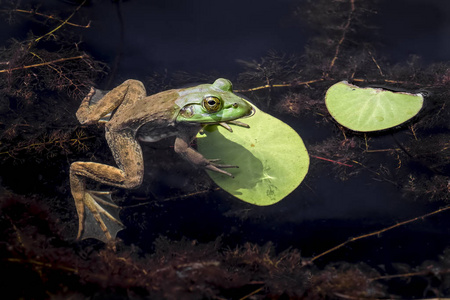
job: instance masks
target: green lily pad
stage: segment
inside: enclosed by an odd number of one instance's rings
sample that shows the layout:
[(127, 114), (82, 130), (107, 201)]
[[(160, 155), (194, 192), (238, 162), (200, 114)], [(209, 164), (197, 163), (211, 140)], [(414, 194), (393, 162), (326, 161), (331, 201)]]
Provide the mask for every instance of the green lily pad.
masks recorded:
[(354, 131), (366, 132), (375, 131), (391, 128), (403, 123), (416, 115), (422, 107), (423, 103), (423, 96), (420, 94), (412, 94), (400, 92), (394, 92), (376, 88), (360, 88), (345, 81), (342, 81), (331, 86), (326, 93), (325, 101), (328, 110), (334, 119), (340, 124)]
[(230, 168), (226, 170), (234, 175), (234, 178), (215, 172), (208, 171), (209, 176), (223, 189), (239, 199), (252, 204), (263, 206), (273, 204), (281, 200), (293, 191), (301, 182), (307, 174), (309, 165), (309, 156), (302, 140), (295, 130), (280, 120), (255, 108), (254, 116), (240, 120), (251, 127), (247, 128), (232, 125), (233, 133), (218, 125), (212, 125), (205, 128), (204, 133), (197, 136), (198, 151), (210, 159), (221, 158), (219, 163), (239, 166), (239, 168)]

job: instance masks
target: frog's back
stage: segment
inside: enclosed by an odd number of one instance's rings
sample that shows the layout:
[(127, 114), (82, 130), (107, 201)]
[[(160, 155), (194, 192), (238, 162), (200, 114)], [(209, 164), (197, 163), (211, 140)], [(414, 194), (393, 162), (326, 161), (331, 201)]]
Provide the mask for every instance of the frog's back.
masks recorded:
[(148, 127), (161, 127), (163, 128), (169, 125), (172, 121), (179, 108), (175, 103), (175, 100), (179, 97), (177, 90), (169, 90), (153, 95), (144, 97), (135, 101), (124, 103), (118, 108), (111, 119), (108, 123), (108, 127), (113, 130), (130, 129), (136, 132), (141, 127), (145, 125)]

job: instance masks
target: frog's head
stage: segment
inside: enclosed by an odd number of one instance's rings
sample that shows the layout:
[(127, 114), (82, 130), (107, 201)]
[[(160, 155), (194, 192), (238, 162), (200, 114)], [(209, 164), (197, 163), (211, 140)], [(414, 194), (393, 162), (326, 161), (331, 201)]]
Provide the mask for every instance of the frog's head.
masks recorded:
[(254, 110), (251, 104), (242, 98), (236, 95), (232, 91), (232, 84), (228, 79), (219, 78), (212, 84), (205, 84), (190, 88), (179, 90), (180, 97), (175, 102), (180, 109), (174, 118), (178, 122), (189, 122), (205, 124), (214, 124), (231, 121), (244, 117), (252, 115)]

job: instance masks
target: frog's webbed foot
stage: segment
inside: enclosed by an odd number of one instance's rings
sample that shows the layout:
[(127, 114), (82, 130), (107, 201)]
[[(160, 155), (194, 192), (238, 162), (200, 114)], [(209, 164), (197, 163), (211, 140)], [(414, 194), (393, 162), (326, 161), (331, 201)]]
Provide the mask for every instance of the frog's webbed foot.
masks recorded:
[(221, 160), (219, 159), (209, 159), (209, 164), (205, 166), (206, 169), (227, 175), (233, 178), (234, 178), (234, 175), (224, 170), (221, 169), (223, 168), (239, 168), (238, 166), (232, 165), (220, 164), (214, 163)]
[(233, 132), (232, 128), (227, 124), (232, 124), (243, 127), (250, 128), (250, 126), (249, 125), (239, 121), (235, 120), (231, 121), (223, 122), (221, 122), (218, 124), (220, 125), (231, 132)]
[(111, 197), (111, 192), (106, 192), (87, 190), (86, 189), (83, 200), (85, 209), (84, 210), (84, 216), (79, 216), (80, 220), (80, 224), (77, 238), (80, 239), (94, 238), (102, 241), (106, 243), (116, 237), (117, 233), (126, 227), (119, 221), (119, 215), (120, 207), (115, 204), (114, 203)]

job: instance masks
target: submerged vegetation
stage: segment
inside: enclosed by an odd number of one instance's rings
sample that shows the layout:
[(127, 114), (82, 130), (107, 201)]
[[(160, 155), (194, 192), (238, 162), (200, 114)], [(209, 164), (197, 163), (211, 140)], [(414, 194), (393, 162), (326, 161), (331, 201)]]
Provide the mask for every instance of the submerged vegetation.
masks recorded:
[[(103, 128), (88, 128), (78, 124), (74, 115), (80, 100), (92, 85), (98, 85), (107, 75), (107, 66), (87, 53), (80, 38), (83, 30), (90, 30), (89, 21), (81, 23), (85, 1), (75, 9), (55, 14), (14, 4), (3, 14), (17, 23), (28, 17), (38, 28), (23, 40), (12, 40), (0, 50), (0, 152), (2, 189), (0, 193), (1, 269), (7, 278), (5, 291), (18, 298), (79, 297), (109, 297), (167, 299), (370, 299), (403, 297), (436, 298), (450, 295), (450, 250), (443, 248), (432, 260), (407, 262), (378, 262), (373, 244), (382, 244), (388, 233), (448, 212), (450, 159), (450, 110), (447, 103), (450, 95), (450, 64), (446, 62), (424, 65), (415, 55), (405, 62), (394, 65), (377, 55), (376, 32), (368, 23), (376, 8), (376, 1), (338, 1), (318, 0), (300, 3), (293, 15), (316, 32), (305, 49), (299, 49), (299, 56), (273, 52), (253, 61), (240, 61), (244, 69), (237, 77), (235, 87), (265, 111), (296, 120), (310, 118), (316, 127), (329, 129), (332, 133), (323, 138), (314, 138), (306, 145), (311, 157), (310, 176), (300, 190), (304, 192), (319, 190), (313, 179), (329, 174), (341, 184), (364, 174), (401, 192), (405, 205), (416, 204), (432, 208), (431, 212), (411, 218), (397, 218), (386, 227), (361, 225), (360, 235), (333, 244), (333, 240), (311, 245), (297, 241), (287, 250), (265, 240), (260, 243), (230, 239), (237, 235), (239, 225), (219, 236), (208, 232), (202, 240), (170, 234), (170, 230), (177, 231), (186, 213), (184, 209), (170, 213), (173, 200), (216, 206), (215, 197), (221, 194), (204, 173), (185, 166), (184, 162), (157, 148), (147, 148), (146, 163), (152, 166), (147, 185), (136, 191), (120, 191), (116, 198), (126, 207), (123, 218), (129, 229), (114, 243), (104, 244), (88, 240), (76, 243), (73, 239), (76, 231), (75, 208), (69, 198), (68, 165), (75, 159), (113, 161), (102, 138)], [(327, 112), (324, 100), (325, 91), (341, 79), (362, 86), (386, 87), (395, 90), (426, 93), (424, 109), (406, 123), (380, 133), (362, 133), (351, 131), (337, 124)], [(148, 93), (153, 93), (191, 82), (213, 82), (217, 74), (155, 73), (146, 79)], [(261, 218), (261, 228), (270, 216), (246, 204), (229, 209), (218, 208), (220, 213), (241, 221)], [(367, 242), (360, 250), (370, 254), (363, 264), (353, 249)], [(214, 224), (218, 218), (211, 217), (197, 226), (201, 230)], [(160, 179), (164, 169), (177, 169), (177, 174)], [(328, 239), (326, 235), (318, 232), (315, 241)], [(289, 205), (282, 213), (288, 223)], [(141, 237), (146, 228), (155, 234)], [(195, 208), (201, 220), (201, 208)], [(367, 241), (376, 237), (376, 241), (371, 244)]]

